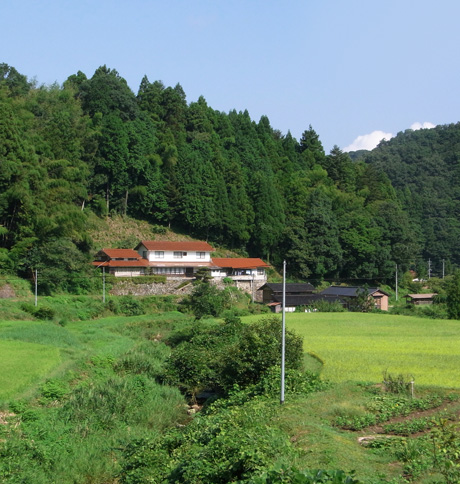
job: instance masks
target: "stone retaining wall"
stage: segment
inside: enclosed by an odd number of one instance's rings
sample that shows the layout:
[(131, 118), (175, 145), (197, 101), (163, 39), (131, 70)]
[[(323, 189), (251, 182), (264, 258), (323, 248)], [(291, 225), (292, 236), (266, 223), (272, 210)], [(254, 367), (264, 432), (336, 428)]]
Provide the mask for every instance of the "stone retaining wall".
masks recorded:
[(118, 295), (150, 296), (153, 295), (178, 295), (183, 296), (191, 293), (194, 287), (190, 280), (189, 284), (183, 285), (185, 281), (182, 279), (178, 280), (174, 280), (161, 283), (157, 283), (135, 284), (128, 281), (115, 282), (109, 294)]
[[(129, 281), (117, 281), (116, 280), (109, 294), (118, 295), (148, 296), (153, 295), (175, 295), (184, 296), (190, 294), (195, 287), (190, 279), (188, 284), (183, 284), (188, 281), (183, 279), (169, 280), (163, 283), (157, 283), (135, 284)], [(252, 286), (252, 281), (236, 281), (236, 287), (241, 290), (247, 293), (252, 297), (253, 293)], [(257, 291), (257, 284), (254, 287), (254, 300), (257, 302), (262, 302), (262, 291)], [(210, 281), (220, 289), (224, 289), (225, 285), (221, 280), (214, 280)]]

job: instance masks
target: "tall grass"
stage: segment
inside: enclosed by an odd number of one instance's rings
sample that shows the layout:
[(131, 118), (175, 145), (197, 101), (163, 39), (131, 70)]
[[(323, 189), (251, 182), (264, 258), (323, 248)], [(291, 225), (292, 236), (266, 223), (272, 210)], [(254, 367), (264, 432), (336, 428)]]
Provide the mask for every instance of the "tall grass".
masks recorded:
[[(131, 441), (154, 435), (187, 418), (183, 397), (177, 389), (161, 385), (163, 363), (169, 355), (169, 348), (154, 338), (174, 324), (174, 315), (161, 315), (157, 324), (153, 315), (127, 318), (115, 317), (89, 322), (69, 322), (64, 328), (53, 322), (0, 322), (0, 399), (9, 400), (9, 410), (17, 415), (9, 417), (10, 425), (0, 425), (0, 481), (7, 483), (26, 482), (41, 484), (53, 482), (78, 484), (116, 482), (118, 470), (118, 450)], [(36, 391), (32, 397), (25, 398), (21, 391), (28, 387), (35, 387)], [(8, 410), (4, 402), (0, 409)]]

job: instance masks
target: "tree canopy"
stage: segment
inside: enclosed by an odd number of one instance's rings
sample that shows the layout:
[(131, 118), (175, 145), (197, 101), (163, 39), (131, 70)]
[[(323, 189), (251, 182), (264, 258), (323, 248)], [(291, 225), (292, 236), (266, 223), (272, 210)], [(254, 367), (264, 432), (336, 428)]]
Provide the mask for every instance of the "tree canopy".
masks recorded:
[[(90, 78), (80, 71), (70, 76), (63, 85), (37, 86), (9, 65), (0, 63), (0, 228), (1, 270), (25, 275), (33, 266), (43, 264), (58, 245), (82, 253), (81, 264), (94, 249), (86, 232), (88, 217), (121, 214), (175, 227), (190, 234), (255, 257), (263, 257), (279, 267), (286, 258), (291, 278), (385, 280), (393, 276), (395, 264), (408, 266), (422, 259), (445, 260), (454, 266), (460, 265), (460, 125), (443, 126), (430, 130), (400, 133), (396, 138), (381, 143), (373, 152), (363, 152), (351, 158), (336, 146), (326, 155), (318, 135), (310, 124), (299, 140), (272, 127), (267, 115), (254, 122), (247, 111), (219, 112), (210, 107), (203, 96), (189, 104), (181, 84), (168, 88), (160, 79), (151, 83), (145, 75), (136, 95), (116, 70), (101, 65)], [(66, 265), (53, 255), (53, 264)], [(47, 292), (60, 289), (49, 285)]]

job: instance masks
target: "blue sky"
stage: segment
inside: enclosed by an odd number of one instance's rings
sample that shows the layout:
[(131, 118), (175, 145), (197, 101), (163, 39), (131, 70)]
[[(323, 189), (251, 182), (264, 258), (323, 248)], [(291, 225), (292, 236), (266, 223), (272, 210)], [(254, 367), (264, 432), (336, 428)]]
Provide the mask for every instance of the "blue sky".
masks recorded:
[(0, 59), (41, 84), (62, 83), (70, 75), (80, 70), (90, 78), (97, 67), (104, 65), (117, 70), (136, 93), (143, 76), (147, 75), (150, 81), (161, 80), (167, 85), (181, 84), (190, 103), (202, 94), (212, 108), (224, 112), (247, 109), (252, 119), (258, 121), (261, 115), (267, 115), (272, 126), (285, 134), (289, 130), (297, 140), (310, 124), (316, 130), (327, 152), (336, 144), (343, 149), (370, 148), (384, 137), (388, 138), (405, 129), (459, 122), (460, 53), (460, 0), (305, 0), (265, 1), (253, 0), (162, 0), (1, 0)]

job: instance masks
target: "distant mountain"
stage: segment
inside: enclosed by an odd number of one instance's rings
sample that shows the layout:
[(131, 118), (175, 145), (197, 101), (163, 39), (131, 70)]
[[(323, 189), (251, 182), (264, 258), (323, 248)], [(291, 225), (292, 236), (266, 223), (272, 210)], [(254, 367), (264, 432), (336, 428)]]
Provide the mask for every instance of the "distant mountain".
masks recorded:
[(420, 244), (423, 258), (432, 259), (434, 270), (439, 271), (443, 259), (460, 265), (460, 123), (437, 126), (433, 129), (407, 130), (388, 141), (382, 141), (373, 151), (353, 157), (357, 159), (361, 159), (386, 173), (396, 191), (398, 199), (404, 209), (409, 215)]
[(366, 155), (370, 153), (370, 152), (371, 151), (362, 149), (363, 150), (360, 150), (348, 152), (348, 154), (350, 157), (352, 161), (358, 161), (363, 159)]

